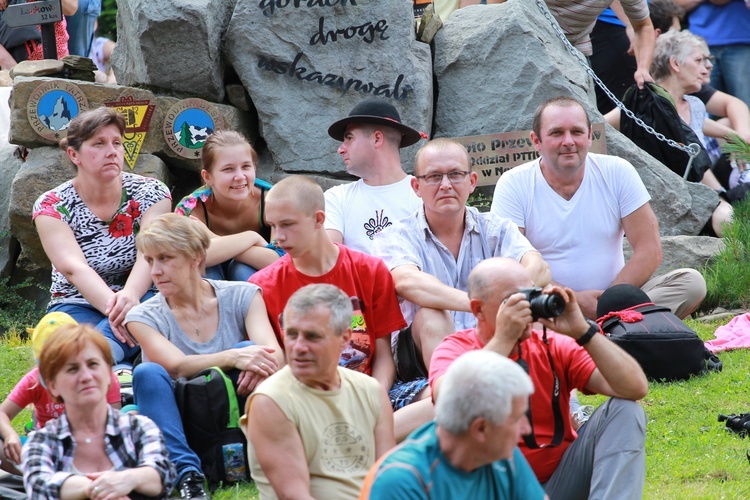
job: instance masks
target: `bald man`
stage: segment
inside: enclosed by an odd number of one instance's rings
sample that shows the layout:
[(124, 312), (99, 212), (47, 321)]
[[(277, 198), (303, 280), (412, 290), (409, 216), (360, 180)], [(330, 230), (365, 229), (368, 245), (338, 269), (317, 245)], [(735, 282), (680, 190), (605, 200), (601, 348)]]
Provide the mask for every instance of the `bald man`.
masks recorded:
[[(635, 359), (601, 334), (598, 325), (583, 316), (572, 289), (549, 285), (543, 292), (560, 294), (566, 307), (560, 316), (552, 318), (533, 318), (529, 301), (519, 289), (532, 286), (532, 279), (524, 267), (511, 259), (493, 258), (480, 263), (470, 274), (468, 291), (472, 312), (477, 319), (477, 327), (452, 334), (435, 350), (430, 367), (430, 381), (435, 399), (440, 400), (440, 386), (448, 367), (465, 352), (481, 349), (494, 351), (521, 364), (533, 379), (535, 391), (530, 398), (529, 418), (532, 430), (518, 444), (550, 498), (640, 498), (645, 478), (645, 413), (635, 401), (646, 396), (648, 387), (645, 375)], [(601, 394), (611, 396), (576, 433), (567, 414), (571, 389), (579, 389), (588, 394)], [(536, 320), (555, 332), (532, 331), (532, 323)]]

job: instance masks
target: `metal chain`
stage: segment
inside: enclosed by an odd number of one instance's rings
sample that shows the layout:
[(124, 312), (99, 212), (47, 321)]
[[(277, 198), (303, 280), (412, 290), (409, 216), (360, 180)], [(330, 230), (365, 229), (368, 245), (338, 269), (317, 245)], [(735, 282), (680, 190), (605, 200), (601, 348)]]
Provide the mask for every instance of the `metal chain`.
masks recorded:
[(622, 112), (650, 134), (655, 136), (660, 141), (665, 142), (672, 147), (687, 153), (690, 157), (684, 176), (685, 179), (690, 171), (693, 160), (700, 152), (700, 145), (693, 143), (686, 146), (666, 137), (664, 134), (658, 132), (639, 118), (622, 103), (606, 86), (594, 72), (583, 54), (572, 45), (547, 7), (543, 0), (536, 0), (537, 5), (556, 33), (568, 50), (577, 60), (587, 73)]

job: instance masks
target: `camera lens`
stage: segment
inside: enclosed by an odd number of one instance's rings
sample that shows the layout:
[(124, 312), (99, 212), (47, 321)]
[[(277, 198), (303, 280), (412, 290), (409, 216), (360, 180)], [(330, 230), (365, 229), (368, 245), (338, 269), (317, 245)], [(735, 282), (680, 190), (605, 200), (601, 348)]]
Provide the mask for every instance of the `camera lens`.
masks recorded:
[(565, 303), (563, 298), (558, 294), (541, 294), (531, 300), (531, 310), (534, 318), (550, 318), (559, 316), (565, 311)]

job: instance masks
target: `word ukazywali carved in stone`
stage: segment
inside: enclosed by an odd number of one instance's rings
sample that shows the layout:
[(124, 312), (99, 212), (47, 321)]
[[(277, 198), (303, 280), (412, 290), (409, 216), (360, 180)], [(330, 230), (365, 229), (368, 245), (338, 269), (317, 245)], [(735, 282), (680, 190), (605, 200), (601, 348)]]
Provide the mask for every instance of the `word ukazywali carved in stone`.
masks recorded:
[(307, 7), (332, 7), (337, 5), (346, 6), (347, 2), (356, 7), (356, 0), (260, 0), (258, 5), (265, 17), (272, 17), (276, 9), (281, 9), (287, 7), (291, 3), (293, 8), (299, 8), (301, 4), (305, 3)]
[(342, 96), (346, 94), (350, 89), (367, 94), (402, 100), (407, 99), (413, 90), (412, 86), (408, 84), (402, 85), (405, 75), (399, 74), (392, 88), (390, 84), (377, 86), (373, 83), (351, 78), (347, 79), (342, 76), (329, 73), (325, 75), (317, 71), (308, 72), (307, 68), (298, 65), (300, 59), (306, 55), (300, 51), (291, 63), (276, 60), (260, 56), (258, 60), (258, 67), (271, 72), (308, 82), (342, 89)]
[(388, 28), (387, 20), (381, 19), (374, 24), (370, 21), (357, 26), (352, 26), (345, 28), (325, 31), (324, 28), (325, 17), (320, 15), (319, 22), (318, 32), (313, 35), (310, 40), (310, 45), (314, 46), (318, 43), (325, 45), (328, 41), (337, 42), (339, 35), (345, 39), (350, 39), (356, 36), (360, 36), (365, 43), (372, 43), (378, 33), (381, 40), (386, 40), (390, 37), (385, 36), (385, 32)]

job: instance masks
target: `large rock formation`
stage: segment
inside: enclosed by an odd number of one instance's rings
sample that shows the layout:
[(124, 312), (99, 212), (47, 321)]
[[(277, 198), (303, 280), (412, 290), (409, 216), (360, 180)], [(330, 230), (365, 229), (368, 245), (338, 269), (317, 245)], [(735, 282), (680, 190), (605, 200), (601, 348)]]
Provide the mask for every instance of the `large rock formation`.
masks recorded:
[[(434, 68), (438, 96), (435, 113), (435, 137), (454, 137), (490, 134), (531, 129), (533, 114), (537, 106), (546, 99), (560, 95), (569, 95), (585, 103), (593, 122), (604, 122), (596, 108), (592, 82), (578, 59), (566, 49), (550, 23), (534, 2), (510, 0), (505, 4), (467, 7), (453, 13), (434, 38), (435, 54)], [(705, 186), (685, 182), (612, 128), (606, 130), (608, 153), (626, 158), (636, 167), (650, 192), (663, 235), (697, 234), (709, 218), (719, 199), (714, 192)]]
[[(337, 142), (329, 138), (325, 130), (363, 98), (376, 96), (396, 104), (404, 122), (429, 134), (434, 124), (434, 136), (454, 137), (530, 130), (534, 108), (545, 99), (557, 95), (571, 95), (583, 101), (594, 122), (603, 122), (595, 107), (591, 80), (581, 64), (565, 47), (535, 2), (512, 0), (500, 5), (474, 6), (455, 11), (434, 38), (434, 76), (431, 47), (415, 40), (411, 3), (400, 0), (193, 0), (155, 2), (120, 0), (117, 5), (119, 38), (113, 61), (119, 81), (141, 88), (73, 82), (87, 98), (89, 108), (127, 96), (153, 103), (155, 108), (136, 171), (165, 179), (171, 172), (176, 183), (198, 183), (195, 174), (200, 167), (195, 148), (189, 158), (176, 153), (165, 141), (164, 129), (179, 95), (201, 97), (212, 101), (227, 128), (241, 131), (259, 148), (259, 176), (275, 182), (290, 173), (306, 173), (327, 188), (345, 178), (345, 167), (336, 154)], [(16, 175), (9, 204), (10, 225), (24, 249), (20, 261), (24, 267), (49, 266), (30, 219), (32, 203), (40, 193), (73, 176), (62, 153), (52, 148), (57, 138), (37, 135), (28, 119), (30, 98), (48, 78), (17, 78), (14, 84), (10, 141), (34, 149)], [(635, 165), (651, 194), (663, 235), (696, 234), (709, 218), (718, 198), (708, 187), (684, 182), (611, 128), (606, 129), (608, 153), (625, 157)], [(232, 106), (225, 104), (225, 60), (238, 75), (228, 79)], [(410, 170), (417, 145), (402, 151), (403, 165)], [(6, 168), (16, 168), (12, 159)]]
[(124, 85), (143, 85), (181, 92), (221, 103), (224, 97), (224, 66), (221, 56), (221, 39), (231, 15), (236, 0), (129, 0), (118, 2), (117, 28), (118, 32), (117, 48), (112, 57), (112, 64), (118, 82)]
[(9, 209), (11, 201), (11, 181), (23, 164), (21, 157), (19, 147), (0, 140), (0, 179), (8, 180), (5, 182), (0, 182), (0, 275), (7, 275), (12, 266), (17, 246), (15, 239), (11, 235), (11, 231), (9, 217)]
[[(711, 263), (714, 259), (725, 247), (723, 240), (714, 237), (681, 235), (679, 236), (665, 236), (661, 237), (662, 253), (662, 261), (654, 274), (656, 276), (665, 274), (670, 271), (680, 268), (686, 268), (700, 269)], [(632, 256), (632, 249), (626, 239), (623, 248), (626, 261)]]
[[(344, 171), (344, 165), (336, 154), (338, 143), (328, 137), (326, 130), (331, 123), (347, 115), (353, 106), (363, 98), (374, 96), (389, 100), (397, 107), (404, 122), (429, 134), (432, 118), (432, 67), (429, 47), (415, 40), (412, 4), (401, 0), (340, 0), (320, 2), (238, 0), (227, 32), (224, 53), (250, 94), (257, 110), (263, 136), (277, 168), (287, 172), (304, 172), (337, 175)], [(416, 146), (403, 151), (402, 158), (407, 166), (412, 162)]]

